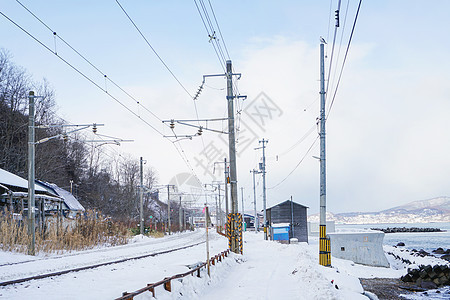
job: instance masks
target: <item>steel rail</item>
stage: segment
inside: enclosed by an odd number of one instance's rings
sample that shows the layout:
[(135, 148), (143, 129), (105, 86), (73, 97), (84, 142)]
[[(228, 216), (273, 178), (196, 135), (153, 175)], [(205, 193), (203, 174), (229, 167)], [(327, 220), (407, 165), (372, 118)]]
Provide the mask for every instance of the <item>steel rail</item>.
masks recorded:
[(142, 255), (134, 257), (126, 258), (114, 261), (108, 262), (87, 266), (72, 269), (61, 271), (34, 276), (1, 282), (0, 281), (0, 286), (5, 286), (24, 282), (34, 280), (63, 275), (69, 273), (73, 272), (77, 272), (89, 269), (92, 269), (108, 265), (122, 263), (130, 260), (146, 258), (177, 251), (185, 249), (199, 245), (206, 242), (204, 241), (201, 242), (182, 247), (163, 251), (149, 254)]

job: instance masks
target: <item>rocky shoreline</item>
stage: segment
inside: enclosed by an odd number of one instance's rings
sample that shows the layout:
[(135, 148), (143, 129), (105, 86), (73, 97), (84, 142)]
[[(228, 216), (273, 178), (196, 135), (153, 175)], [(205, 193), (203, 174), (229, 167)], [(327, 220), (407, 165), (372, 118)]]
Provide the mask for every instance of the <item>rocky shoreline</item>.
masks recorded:
[(408, 227), (391, 227), (393, 228), (387, 227), (389, 228), (371, 228), (371, 230), (381, 231), (385, 233), (397, 233), (414, 232), (418, 232), (416, 233), (423, 232), (444, 232), (446, 231), (439, 229), (441, 228), (428, 228)]

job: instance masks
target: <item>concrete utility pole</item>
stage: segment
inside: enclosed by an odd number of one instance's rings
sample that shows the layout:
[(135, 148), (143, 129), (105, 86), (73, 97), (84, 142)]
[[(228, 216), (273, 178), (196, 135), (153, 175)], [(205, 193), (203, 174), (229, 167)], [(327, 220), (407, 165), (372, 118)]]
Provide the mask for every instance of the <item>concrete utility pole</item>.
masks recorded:
[(223, 221), (222, 216), (221, 198), (220, 191), (220, 182), (217, 183), (218, 193), (219, 210), (219, 218), (218, 229), (222, 230)]
[(227, 166), (227, 160), (228, 159), (224, 158), (224, 168), (225, 184), (225, 188), (224, 186), (225, 192), (225, 201), (226, 213), (226, 217), (228, 217), (229, 212), (229, 208), (228, 191), (228, 179), (229, 174)]
[(262, 172), (258, 172), (258, 171), (254, 169), (249, 172), (253, 173), (253, 186), (254, 204), (254, 220), (255, 232), (256, 234), (259, 230), (259, 220), (257, 214), (256, 196), (255, 176), (255, 174), (259, 174)]
[(182, 201), (182, 197), (180, 194), (179, 199), (179, 230), (181, 233), (182, 229), (182, 206), (181, 199)]
[(266, 240), (268, 239), (268, 235), (267, 230), (268, 232), (267, 223), (266, 204), (266, 171), (265, 154), (265, 150), (266, 146), (264, 145), (269, 142), (263, 138), (259, 143), (262, 143), (262, 147), (254, 148), (257, 149), (262, 149), (263, 155), (262, 159), (263, 159), (262, 165), (260, 166), (260, 170), (262, 174), (263, 178), (263, 199), (264, 219), (264, 239)]
[(216, 228), (217, 230), (215, 231), (218, 231), (219, 223), (219, 216), (218, 207), (218, 203), (217, 194), (215, 198), (216, 212)]
[(170, 206), (170, 187), (175, 188), (175, 185), (171, 185), (169, 184), (167, 185), (168, 201), (168, 230), (169, 236), (171, 233), (171, 219), (170, 215), (171, 211)]
[(241, 187), (241, 194), (242, 210), (242, 215), (244, 215), (244, 187)]
[(140, 157), (140, 191), (139, 195), (140, 201), (140, 234), (143, 235), (144, 233), (144, 221), (143, 202), (143, 159), (144, 158)]
[[(232, 70), (232, 64), (231, 60), (227, 60), (226, 63), (227, 90), (228, 112), (229, 148), (230, 168), (229, 172), (230, 180), (231, 208), (231, 213), (236, 215), (238, 212), (237, 181), (236, 153), (235, 140), (235, 131), (234, 108), (234, 100), (232, 80), (233, 75)], [(240, 253), (240, 246), (237, 242), (237, 238), (231, 238), (231, 251), (236, 253)], [(230, 229), (234, 234), (238, 234), (238, 226), (236, 218), (234, 218)]]
[(319, 261), (320, 265), (330, 266), (330, 261), (327, 248), (326, 231), (326, 171), (325, 128), (326, 119), (325, 112), (325, 81), (324, 58), (324, 45), (325, 43), (323, 39), (321, 39), (320, 50), (320, 135), (319, 133), (320, 139), (320, 232), (319, 241), (320, 239), (319, 248)]
[(207, 263), (207, 272), (209, 277), (210, 275), (210, 265), (209, 248), (209, 242), (208, 225), (208, 216), (209, 212), (208, 207), (206, 202), (205, 204), (205, 221), (206, 239), (206, 245)]
[(31, 236), (30, 241), (28, 248), (28, 255), (35, 255), (35, 192), (35, 96), (33, 91), (29, 91), (29, 120), (28, 153), (28, 235)]

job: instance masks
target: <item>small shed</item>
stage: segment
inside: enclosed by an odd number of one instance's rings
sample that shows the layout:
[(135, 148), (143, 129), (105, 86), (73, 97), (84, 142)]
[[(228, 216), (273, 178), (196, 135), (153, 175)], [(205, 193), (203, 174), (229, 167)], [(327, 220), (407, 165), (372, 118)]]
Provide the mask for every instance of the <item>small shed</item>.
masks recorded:
[[(28, 181), (12, 173), (0, 168), (0, 208), (7, 208), (12, 212), (25, 212), (28, 208)], [(36, 206), (41, 210), (46, 206), (58, 207), (62, 200), (57, 194), (46, 189), (37, 183), (35, 184), (35, 192)]]
[(76, 215), (80, 214), (86, 210), (75, 197), (70, 192), (59, 187), (55, 184), (41, 181), (36, 181), (38, 185), (44, 188), (51, 193), (58, 195), (63, 201), (63, 206), (62, 208), (66, 216), (73, 219)]
[(267, 213), (267, 220), (269, 224), (289, 223), (290, 227), (289, 234), (289, 238), (297, 238), (299, 242), (308, 242), (307, 217), (307, 207), (296, 202), (291, 200), (287, 200), (285, 201), (266, 209)]

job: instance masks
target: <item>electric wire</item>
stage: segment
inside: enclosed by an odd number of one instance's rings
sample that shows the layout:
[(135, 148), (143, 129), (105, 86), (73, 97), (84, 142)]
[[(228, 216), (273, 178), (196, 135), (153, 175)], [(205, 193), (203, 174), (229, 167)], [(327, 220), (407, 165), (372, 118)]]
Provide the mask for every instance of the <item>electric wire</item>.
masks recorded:
[[(350, 1), (348, 0), (347, 3), (344, 19), (344, 20), (342, 28), (340, 40), (339, 44), (337, 57), (336, 61), (339, 61), (340, 56), (341, 52), (343, 39), (346, 25), (347, 18), (348, 14), (349, 4)], [(334, 71), (333, 76), (333, 80), (328, 84), (332, 87), (333, 87), (335, 78), (336, 78), (336, 75), (338, 68), (335, 68)]]
[(147, 44), (160, 61), (172, 76), (189, 96), (191, 99), (193, 98), (189, 91), (186, 88), (175, 75), (172, 71), (157, 52), (153, 47), (145, 36), (139, 28), (126, 11), (123, 7), (118, 0), (116, 0), (116, 2), (124, 13)]
[(226, 59), (223, 51), (220, 44), (218, 39), (216, 35), (216, 31), (215, 30), (212, 22), (205, 4), (203, 0), (199, 0), (200, 3), (206, 19), (208, 23), (212, 34), (211, 33), (212, 38), (211, 41), (215, 43), (219, 52), (221, 58), (224, 64), (226, 63)]
[[(105, 89), (95, 82), (81, 71), (65, 59), (59, 55), (38, 39), (29, 32), (7, 16), (7, 15), (0, 11), (0, 14), (17, 27), (43, 47), (60, 59), (63, 62), (99, 89), (107, 94), (111, 98), (132, 114), (142, 121), (151, 128), (158, 133), (164, 138), (170, 141), (174, 145), (181, 157), (192, 173), (198, 182), (202, 183), (201, 182), (194, 170), (187, 156), (179, 144), (180, 149), (178, 149), (177, 145), (171, 140), (164, 136), (164, 134), (132, 110), (118, 99), (112, 95)], [(183, 152), (184, 156), (180, 154)]]
[(282, 180), (277, 184), (271, 187), (267, 188), (268, 189), (273, 189), (279, 186), (287, 180), (301, 164), (312, 149), (318, 140), (319, 139), (319, 135), (318, 135), (310, 146), (305, 154), (296, 165), (292, 171)]
[(128, 92), (125, 90), (109, 77), (82, 54), (58, 34), (51, 28), (41, 19), (24, 5), (18, 0), (15, 1), (20, 5), (53, 34), (55, 38), (55, 55), (56, 53), (56, 37), (60, 40), (80, 57), (93, 68), (102, 75), (105, 79), (105, 86), (107, 80), (129, 97), (153, 116), (160, 121), (162, 121), (162, 119), (158, 117), (155, 113), (150, 110)]
[(148, 122), (142, 118), (122, 102), (118, 99), (112, 95), (105, 89), (95, 82), (76, 67), (70, 63), (65, 59), (56, 53), (46, 45), (35, 37), (25, 29), (11, 19), (2, 12), (0, 12), (5, 18), (17, 27), (42, 46), (57, 57), (76, 72), (87, 80), (110, 97), (124, 108), (132, 114), (141, 120), (159, 134), (163, 136), (161, 132)]
[[(185, 87), (170, 69), (168, 66), (161, 57), (156, 51), (145, 36), (131, 17), (120, 3), (118, 0), (116, 0), (116, 2), (132, 24), (137, 31), (147, 44), (153, 52), (170, 73), (173, 77), (189, 96), (193, 101), (194, 107), (195, 112), (197, 120), (199, 120), (199, 115), (197, 105), (195, 99), (188, 91)], [(205, 145), (203, 136), (201, 136), (202, 144), (204, 151), (206, 147)], [(198, 125), (200, 129), (201, 126), (200, 121), (198, 121)], [(205, 153), (207, 153), (206, 150)]]
[[(199, 14), (203, 24), (210, 39), (212, 39), (214, 33), (212, 32), (210, 33), (200, 9), (198, 5), (196, 0), (194, 0), (195, 5)], [(225, 74), (226, 72), (226, 71), (224, 63), (222, 60), (214, 43), (211, 43), (216, 54), (219, 60), (219, 62), (224, 72)]]
[(360, 0), (358, 6), (352, 28), (351, 33), (349, 39), (344, 57), (340, 71), (340, 72), (333, 96), (326, 118), (327, 120), (330, 113), (334, 103), (337, 92), (341, 79), (343, 71), (345, 65), (349, 50), (350, 46), (353, 36), (356, 24), (359, 14), (362, 1), (363, 0)]
[(338, 14), (334, 32), (333, 39), (331, 54), (328, 72), (327, 81), (326, 79), (327, 84), (325, 92), (325, 96), (326, 96), (329, 88), (329, 84), (330, 80), (331, 70), (333, 63), (334, 54), (335, 44), (337, 33), (339, 26), (338, 24), (340, 9), (341, 0), (338, 1), (338, 5), (337, 14)]
[(221, 40), (223, 44), (229, 60), (230, 58), (230, 56), (224, 39), (218, 22), (213, 8), (210, 0), (208, 0), (211, 10), (213, 14), (214, 19), (218, 29)]

